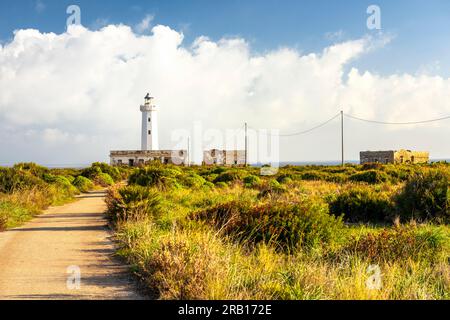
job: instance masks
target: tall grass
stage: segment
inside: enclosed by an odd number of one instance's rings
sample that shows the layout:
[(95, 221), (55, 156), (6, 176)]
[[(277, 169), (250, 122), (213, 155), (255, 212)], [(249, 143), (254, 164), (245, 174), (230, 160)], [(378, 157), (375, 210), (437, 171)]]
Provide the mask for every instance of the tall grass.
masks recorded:
[[(161, 299), (450, 299), (450, 277), (448, 261), (450, 255), (450, 228), (444, 219), (433, 219), (442, 214), (445, 180), (422, 179), (421, 174), (427, 175), (429, 169), (448, 172), (447, 164), (425, 166), (393, 166), (376, 165), (336, 167), (282, 167), (276, 177), (258, 177), (256, 168), (194, 167), (190, 168), (155, 166), (135, 170), (129, 180), (129, 186), (111, 190), (108, 197), (109, 214), (116, 219), (116, 235), (121, 245), (119, 253), (127, 259), (152, 292)], [(408, 206), (399, 206), (399, 199), (406, 193), (409, 199), (424, 199), (413, 203), (416, 209), (423, 204), (428, 213), (417, 221), (411, 220), (415, 215), (408, 215)], [(374, 287), (372, 281), (375, 275), (379, 286)], [(342, 213), (347, 224), (338, 218)]]

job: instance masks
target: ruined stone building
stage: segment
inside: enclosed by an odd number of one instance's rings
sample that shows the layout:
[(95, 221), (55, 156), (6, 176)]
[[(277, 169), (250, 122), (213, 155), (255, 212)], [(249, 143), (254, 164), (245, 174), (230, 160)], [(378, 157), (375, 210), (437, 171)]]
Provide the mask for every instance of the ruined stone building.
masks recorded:
[(245, 150), (223, 150), (211, 149), (213, 150), (204, 151), (203, 158), (203, 165), (224, 165), (228, 166), (245, 165), (246, 163), (246, 154)]
[(401, 164), (405, 163), (410, 164), (427, 163), (429, 160), (429, 152), (405, 150), (402, 150), (395, 151), (370, 151), (360, 152), (360, 164), (371, 163), (396, 164)]
[(111, 151), (110, 153), (111, 165), (124, 165), (135, 166), (144, 165), (152, 161), (159, 161), (165, 164), (171, 164), (184, 165), (188, 163), (189, 156), (187, 150), (159, 150), (158, 137), (158, 132), (157, 109), (154, 103), (154, 98), (147, 94), (144, 105), (139, 106), (142, 114), (141, 150)]

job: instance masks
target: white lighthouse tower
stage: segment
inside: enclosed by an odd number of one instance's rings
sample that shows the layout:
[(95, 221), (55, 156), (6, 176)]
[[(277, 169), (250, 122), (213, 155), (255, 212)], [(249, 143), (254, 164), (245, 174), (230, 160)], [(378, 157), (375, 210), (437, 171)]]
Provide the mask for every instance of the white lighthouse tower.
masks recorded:
[(157, 112), (156, 107), (153, 102), (154, 98), (147, 94), (145, 98), (145, 102), (144, 105), (141, 105), (140, 109), (142, 113), (142, 136), (141, 149), (144, 151), (154, 151), (159, 150), (158, 137), (158, 133)]

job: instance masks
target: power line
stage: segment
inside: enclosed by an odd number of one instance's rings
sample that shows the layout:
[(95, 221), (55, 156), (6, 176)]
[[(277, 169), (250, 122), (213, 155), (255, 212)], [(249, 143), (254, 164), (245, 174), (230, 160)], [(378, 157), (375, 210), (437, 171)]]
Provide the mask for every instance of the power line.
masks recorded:
[[(326, 125), (331, 122), (337, 118), (342, 114), (340, 113), (339, 113), (334, 116), (326, 121), (322, 123), (307, 130), (302, 131), (290, 134), (285, 134), (273, 135), (269, 133), (266, 134), (270, 136), (288, 137), (301, 135), (306, 134), (322, 127)], [(251, 128), (251, 129), (256, 130), (258, 129)]]
[(450, 116), (443, 117), (435, 119), (425, 120), (421, 121), (403, 122), (388, 122), (366, 119), (347, 114), (345, 114), (346, 117), (360, 121), (378, 124), (389, 125), (408, 125), (421, 124), (435, 122), (450, 119)]

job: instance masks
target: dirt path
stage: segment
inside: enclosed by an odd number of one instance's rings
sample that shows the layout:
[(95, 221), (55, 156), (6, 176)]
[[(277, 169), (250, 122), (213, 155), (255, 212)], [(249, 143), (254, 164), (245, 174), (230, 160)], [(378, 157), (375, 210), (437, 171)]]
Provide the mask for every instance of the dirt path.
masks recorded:
[[(107, 223), (102, 214), (105, 208), (103, 192), (96, 192), (81, 196), (78, 201), (61, 207), (50, 208), (45, 214), (36, 218), (20, 228), (5, 232), (0, 234), (0, 299), (142, 299), (140, 295), (136, 293), (134, 284), (127, 272), (126, 267), (122, 265), (113, 257), (114, 247), (110, 239), (111, 235), (107, 228)], [(81, 275), (78, 282), (78, 270)]]

